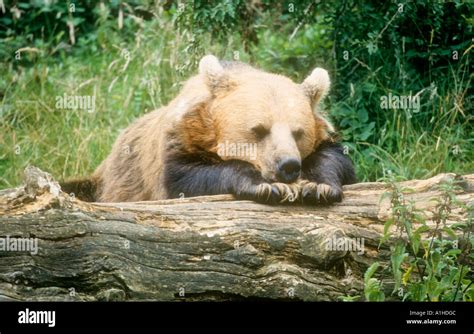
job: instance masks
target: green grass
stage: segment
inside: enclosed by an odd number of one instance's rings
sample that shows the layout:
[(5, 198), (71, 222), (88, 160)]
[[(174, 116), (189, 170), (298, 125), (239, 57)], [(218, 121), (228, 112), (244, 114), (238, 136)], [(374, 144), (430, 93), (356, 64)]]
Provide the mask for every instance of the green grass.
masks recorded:
[[(242, 42), (236, 33), (223, 42), (213, 43), (209, 36), (201, 36), (192, 43), (190, 32), (176, 30), (171, 18), (166, 17), (137, 25), (127, 34), (117, 30), (114, 22), (100, 23), (94, 40), (80, 41), (73, 51), (52, 51), (53, 47), (46, 43), (40, 53), (24, 52), (20, 61), (1, 62), (0, 101), (0, 188), (12, 187), (21, 183), (23, 169), (30, 164), (52, 173), (57, 179), (89, 175), (107, 155), (119, 132), (134, 120), (145, 113), (168, 103), (178, 92), (184, 81), (196, 71), (197, 63), (203, 54), (212, 53), (222, 58), (232, 59), (237, 51), (242, 61), (249, 61), (265, 69), (275, 69), (294, 78), (303, 77), (317, 64), (307, 64), (307, 73), (296, 73), (293, 67), (284, 73), (285, 63), (269, 52), (272, 45), (285, 45), (285, 54), (290, 55), (291, 43), (282, 44), (278, 41), (259, 44), (249, 52), (243, 50)], [(348, 125), (341, 126), (343, 138), (350, 149), (360, 180), (378, 180), (389, 169), (405, 178), (426, 178), (441, 172), (474, 173), (472, 115), (466, 100), (466, 91), (470, 84), (469, 67), (464, 65), (461, 70), (448, 76), (437, 78), (438, 97), (426, 100), (419, 115), (408, 117), (405, 111), (387, 111), (386, 116), (367, 137), (361, 134), (365, 129), (355, 127), (359, 110), (358, 100), (363, 98), (362, 91), (356, 88), (355, 95), (337, 101), (332, 96), (326, 106), (339, 122), (348, 118)], [(82, 110), (59, 110), (55, 108), (56, 97), (64, 95), (96, 95), (96, 110), (92, 113)], [(428, 124), (413, 121), (428, 112), (434, 115)], [(379, 94), (387, 92), (381, 81), (373, 90)], [(331, 54), (330, 45), (321, 52), (320, 58)], [(307, 41), (308, 32), (301, 31), (301, 40)], [(130, 63), (124, 56), (124, 48), (130, 52)], [(264, 40), (267, 33), (261, 33), (260, 38)], [(292, 43), (299, 43), (298, 34)], [(2, 53), (12, 53), (10, 49)], [(301, 54), (308, 52), (302, 48)]]

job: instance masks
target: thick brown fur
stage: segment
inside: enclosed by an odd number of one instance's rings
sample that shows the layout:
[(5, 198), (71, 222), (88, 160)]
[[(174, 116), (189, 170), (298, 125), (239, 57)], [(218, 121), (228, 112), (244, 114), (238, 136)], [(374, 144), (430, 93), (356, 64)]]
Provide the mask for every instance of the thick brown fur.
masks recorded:
[(85, 201), (91, 202), (95, 200), (95, 194), (97, 190), (97, 183), (95, 179), (89, 178), (84, 178), (82, 179), (73, 179), (61, 184), (62, 191), (66, 192), (72, 197), (77, 197)]
[[(63, 188), (84, 200), (108, 202), (157, 200), (176, 197), (223, 193), (232, 193), (239, 198), (246, 198), (264, 202), (280, 202), (293, 201), (309, 194), (319, 201), (318, 191), (325, 194), (335, 193), (328, 202), (342, 199), (342, 184), (354, 182), (355, 178), (351, 163), (331, 141), (332, 126), (318, 111), (318, 105), (329, 89), (329, 79), (325, 70), (317, 69), (299, 86), (286, 77), (261, 71), (240, 63), (220, 63), (212, 56), (205, 56), (201, 62), (199, 74), (188, 80), (181, 92), (169, 105), (141, 117), (120, 134), (109, 155), (97, 169), (90, 179), (63, 183)], [(301, 163), (301, 175), (309, 178), (296, 182), (281, 182), (278, 176), (281, 171), (281, 160), (290, 158)], [(219, 148), (223, 143), (246, 144), (255, 144), (257, 156), (227, 156)], [(319, 172), (311, 171), (316, 165), (304, 166), (307, 159), (328, 169), (328, 174), (318, 167)], [(324, 146), (330, 163), (320, 159), (319, 148)], [(339, 174), (330, 172), (338, 169)], [(317, 183), (325, 183), (318, 188)]]

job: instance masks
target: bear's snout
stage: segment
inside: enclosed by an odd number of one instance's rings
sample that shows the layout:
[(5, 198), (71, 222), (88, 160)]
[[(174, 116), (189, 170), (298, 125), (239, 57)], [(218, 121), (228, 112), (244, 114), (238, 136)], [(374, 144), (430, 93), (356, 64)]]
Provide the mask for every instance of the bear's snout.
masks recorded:
[(291, 183), (297, 180), (300, 175), (301, 167), (301, 163), (298, 159), (292, 158), (282, 158), (278, 164), (277, 177), (278, 181), (286, 183)]

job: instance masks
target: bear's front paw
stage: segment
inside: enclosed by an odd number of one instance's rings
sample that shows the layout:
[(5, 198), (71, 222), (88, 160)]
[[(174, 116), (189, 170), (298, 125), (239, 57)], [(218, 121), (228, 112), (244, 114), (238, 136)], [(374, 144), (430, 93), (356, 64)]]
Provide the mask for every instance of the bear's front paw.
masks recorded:
[(262, 203), (274, 204), (283, 203), (290, 203), (296, 201), (299, 197), (300, 191), (300, 187), (296, 184), (274, 183), (262, 183), (257, 185), (253, 185), (248, 189), (239, 193), (237, 197), (244, 199), (250, 199)]
[(263, 183), (256, 186), (256, 191), (257, 201), (267, 203), (277, 204), (278, 203), (290, 203), (295, 201), (299, 198), (300, 189), (297, 184), (274, 183)]
[(323, 183), (319, 183), (307, 181), (300, 181), (299, 184), (301, 190), (300, 194), (303, 204), (330, 204), (336, 202), (341, 202), (343, 198), (343, 193), (340, 187), (333, 186)]

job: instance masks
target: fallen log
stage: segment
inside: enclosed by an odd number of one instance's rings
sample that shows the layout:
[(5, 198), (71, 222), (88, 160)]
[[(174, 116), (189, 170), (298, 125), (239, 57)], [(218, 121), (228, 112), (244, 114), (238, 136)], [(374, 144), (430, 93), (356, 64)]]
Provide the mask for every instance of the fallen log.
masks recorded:
[[(292, 205), (270, 206), (247, 201), (237, 201), (231, 195), (209, 196), (149, 202), (119, 203), (86, 203), (62, 192), (57, 182), (48, 174), (34, 167), (25, 169), (25, 186), (0, 191), (0, 235), (4, 248), (0, 248), (0, 300), (42, 301), (147, 300), (171, 301), (186, 300), (287, 300), (328, 301), (339, 300), (342, 296), (363, 294), (363, 274), (371, 263), (377, 261), (386, 266), (390, 257), (389, 241), (379, 247), (385, 221), (391, 216), (390, 198), (383, 196), (389, 189), (385, 183), (361, 183), (345, 187), (345, 198), (343, 202), (332, 206), (312, 206)], [(405, 196), (422, 210), (429, 222), (436, 204), (430, 199), (440, 195), (437, 185), (448, 179), (457, 179), (462, 186), (456, 197), (463, 203), (473, 202), (474, 175), (441, 174), (429, 179), (402, 182), (403, 186), (413, 190)], [(8, 249), (9, 242), (20, 238), (38, 242), (36, 252), (31, 249), (21, 251)], [(361, 242), (358, 249), (350, 250), (327, 246), (341, 240)], [(451, 213), (447, 224), (465, 220), (467, 213), (457, 209)]]

